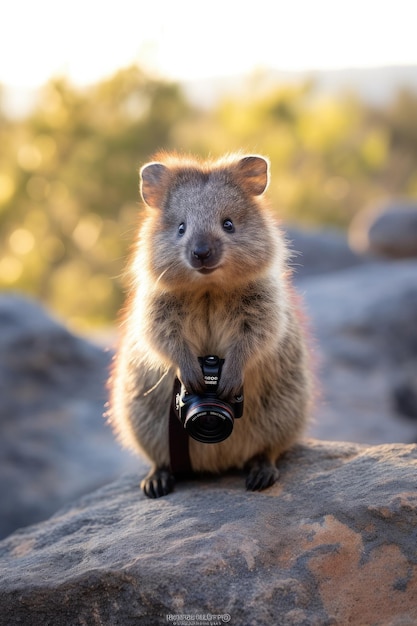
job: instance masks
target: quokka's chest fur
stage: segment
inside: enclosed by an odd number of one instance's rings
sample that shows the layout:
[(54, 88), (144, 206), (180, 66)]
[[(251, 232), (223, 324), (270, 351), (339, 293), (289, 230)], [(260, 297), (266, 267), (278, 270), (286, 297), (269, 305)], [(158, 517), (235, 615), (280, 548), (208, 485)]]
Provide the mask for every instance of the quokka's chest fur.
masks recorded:
[(250, 284), (244, 289), (215, 292), (205, 291), (195, 294), (185, 293), (181, 296), (169, 294), (157, 299), (150, 308), (150, 317), (154, 320), (155, 326), (151, 332), (173, 337), (171, 333), (180, 332), (182, 339), (191, 345), (196, 356), (202, 356), (206, 354), (216, 354), (223, 358), (234, 342), (241, 341), (243, 337), (254, 342), (264, 341), (268, 334), (270, 343), (276, 343), (285, 324), (286, 304), (284, 296), (280, 299), (279, 289), (269, 280), (267, 284)]

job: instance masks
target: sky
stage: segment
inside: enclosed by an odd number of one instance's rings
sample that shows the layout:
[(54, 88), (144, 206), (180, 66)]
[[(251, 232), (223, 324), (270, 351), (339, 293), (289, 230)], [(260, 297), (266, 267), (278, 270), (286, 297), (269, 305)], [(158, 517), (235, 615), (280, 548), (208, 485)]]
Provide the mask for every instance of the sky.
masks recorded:
[(86, 85), (111, 75), (119, 68), (135, 63), (161, 77), (180, 81), (251, 73), (258, 69), (303, 70), (405, 64), (417, 64), (416, 22), (417, 0), (287, 0), (207, 0), (203, 2), (184, 0), (74, 0), (64, 3), (53, 0), (13, 0), (4, 4), (1, 13), (0, 56), (0, 83), (12, 87), (33, 88), (44, 84), (51, 76), (66, 75), (75, 84)]

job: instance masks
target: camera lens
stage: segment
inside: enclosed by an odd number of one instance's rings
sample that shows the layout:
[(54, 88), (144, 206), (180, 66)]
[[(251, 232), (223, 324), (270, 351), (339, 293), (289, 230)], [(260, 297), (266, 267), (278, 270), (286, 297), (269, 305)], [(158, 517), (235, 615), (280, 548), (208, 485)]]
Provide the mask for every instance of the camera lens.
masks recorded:
[(197, 401), (189, 406), (184, 426), (191, 437), (203, 443), (217, 443), (227, 438), (231, 433), (233, 429), (233, 414), (229, 405), (217, 399), (212, 401)]
[(219, 424), (221, 427), (221, 422), (220, 418), (216, 415), (199, 415), (198, 417), (199, 423), (199, 427), (203, 430), (209, 432), (216, 432), (219, 428)]

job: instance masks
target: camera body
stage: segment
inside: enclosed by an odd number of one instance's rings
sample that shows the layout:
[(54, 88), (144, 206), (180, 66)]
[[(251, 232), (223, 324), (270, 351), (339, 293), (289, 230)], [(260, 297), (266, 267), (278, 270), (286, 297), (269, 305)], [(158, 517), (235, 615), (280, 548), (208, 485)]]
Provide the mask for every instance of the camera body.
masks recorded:
[(235, 397), (233, 402), (226, 402), (217, 396), (218, 385), (224, 360), (212, 355), (198, 358), (202, 369), (206, 387), (206, 391), (203, 395), (191, 394), (181, 385), (181, 391), (176, 397), (176, 409), (179, 419), (190, 436), (201, 443), (218, 443), (229, 437), (233, 429), (234, 419), (242, 417), (243, 411), (243, 390)]

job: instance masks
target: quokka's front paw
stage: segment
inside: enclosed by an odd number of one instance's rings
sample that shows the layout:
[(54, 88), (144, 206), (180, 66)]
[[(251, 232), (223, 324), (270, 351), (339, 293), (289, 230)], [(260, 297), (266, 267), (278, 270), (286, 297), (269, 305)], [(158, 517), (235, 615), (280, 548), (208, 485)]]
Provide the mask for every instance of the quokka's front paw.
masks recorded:
[(201, 368), (193, 367), (185, 367), (178, 372), (178, 376), (187, 392), (190, 393), (199, 395), (203, 394), (206, 388), (203, 375)]
[(279, 475), (279, 471), (276, 466), (272, 463), (263, 455), (256, 456), (247, 463), (247, 467), (248, 473), (246, 479), (246, 489), (253, 491), (261, 491), (273, 485), (278, 479)]
[(141, 487), (145, 494), (147, 496), (151, 498), (158, 498), (166, 495), (173, 491), (175, 483), (175, 479), (169, 468), (163, 467), (160, 468), (153, 468), (141, 482)]
[(240, 373), (236, 373), (232, 371), (229, 371), (225, 368), (224, 368), (221, 375), (218, 386), (217, 391), (217, 395), (224, 400), (229, 402), (233, 402), (236, 397), (241, 394), (243, 385), (243, 381)]

